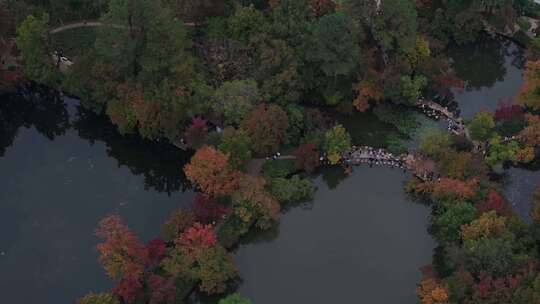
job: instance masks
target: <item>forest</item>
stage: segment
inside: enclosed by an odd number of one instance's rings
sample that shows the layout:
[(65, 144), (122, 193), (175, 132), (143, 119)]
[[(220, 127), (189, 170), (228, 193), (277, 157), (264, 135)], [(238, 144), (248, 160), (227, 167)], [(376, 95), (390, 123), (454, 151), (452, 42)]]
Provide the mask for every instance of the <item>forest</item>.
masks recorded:
[[(269, 230), (278, 225), (283, 212), (312, 198), (317, 190), (309, 176), (324, 167), (334, 166), (348, 173), (366, 157), (366, 162), (400, 167), (412, 172), (404, 190), (417, 202), (430, 208), (428, 231), (436, 242), (432, 263), (422, 269), (422, 279), (415, 288), (419, 304), (449, 304), (540, 303), (540, 187), (531, 199), (530, 221), (519, 216), (505, 196), (498, 176), (508, 167), (538, 168), (540, 145), (540, 37), (536, 37), (540, 6), (529, 0), (57, 0), (0, 0), (0, 92), (15, 92), (41, 86), (80, 100), (86, 109), (111, 121), (122, 136), (138, 136), (150, 141), (169, 143), (192, 154), (186, 166), (172, 169), (174, 178), (183, 174), (197, 192), (189, 208), (178, 208), (163, 225), (162, 234), (144, 243), (116, 213), (97, 222), (99, 261), (115, 287), (81, 296), (78, 304), (187, 303), (193, 293), (210, 296), (214, 304), (248, 304), (253, 302), (231, 289), (240, 278), (233, 254), (241, 240), (255, 232)], [(453, 103), (454, 95), (468, 85), (457, 73), (448, 51), (452, 46), (474, 43), (487, 34), (513, 41), (525, 50), (524, 84), (514, 99), (500, 103), (495, 111), (482, 110), (470, 118), (461, 118)], [(377, 155), (361, 146), (339, 120), (339, 115), (370, 112), (397, 131), (395, 136), (387, 136)], [(412, 113), (421, 112), (449, 123), (448, 129), (425, 133), (414, 152), (406, 145), (419, 125)], [(11, 143), (16, 134), (2, 129), (0, 144)], [(147, 153), (146, 158), (160, 158), (156, 153)]]

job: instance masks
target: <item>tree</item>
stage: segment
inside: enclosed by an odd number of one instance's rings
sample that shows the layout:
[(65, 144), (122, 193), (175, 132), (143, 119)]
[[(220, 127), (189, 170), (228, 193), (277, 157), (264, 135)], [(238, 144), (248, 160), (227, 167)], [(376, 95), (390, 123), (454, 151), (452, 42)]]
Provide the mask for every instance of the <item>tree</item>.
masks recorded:
[(242, 129), (235, 129), (231, 127), (228, 127), (224, 129), (222, 141), (219, 145), (219, 150), (229, 157), (229, 161), (232, 167), (236, 169), (240, 169), (243, 168), (247, 161), (251, 159), (252, 155), (251, 148), (252, 144), (247, 132)]
[(272, 104), (272, 105), (261, 104), (253, 109), (243, 122), (242, 126), (251, 139), (254, 151), (259, 154), (268, 155), (277, 152), (286, 139), (286, 132), (289, 126), (287, 114), (277, 105)]
[(488, 194), (486, 200), (477, 204), (476, 207), (480, 215), (481, 214), (492, 211), (496, 212), (497, 215), (502, 216), (508, 216), (512, 215), (512, 211), (511, 207), (504, 197), (494, 190), (491, 190)]
[(476, 216), (476, 209), (469, 203), (460, 202), (453, 205), (441, 215), (434, 218), (433, 227), (434, 225), (435, 236), (438, 241), (447, 243), (454, 242), (458, 242), (461, 238), (461, 226), (474, 220)]
[(416, 44), (418, 23), (417, 18), (417, 13), (414, 6), (413, 1), (407, 0), (386, 0), (381, 2), (379, 13), (374, 16), (373, 21), (373, 26), (372, 30), (374, 37), (379, 43), (382, 48), (385, 52), (409, 52), (413, 50)]
[(501, 138), (497, 135), (492, 138), (489, 142), (489, 150), (488, 154), (486, 158), (486, 163), (492, 167), (502, 162), (509, 161), (515, 162), (517, 159), (517, 153), (519, 149), (519, 144), (515, 141), (511, 141), (507, 143), (502, 143)]
[(479, 183), (477, 179), (471, 179), (467, 181), (462, 181), (454, 179), (448, 178), (441, 178), (438, 182), (434, 183), (432, 191), (432, 199), (435, 201), (443, 201), (447, 200), (454, 201), (470, 200), (476, 196), (478, 185)]
[(238, 271), (230, 254), (221, 246), (213, 246), (202, 252), (197, 258), (196, 273), (201, 282), (199, 286), (200, 290), (208, 294), (221, 293), (225, 291), (227, 282), (237, 277)]
[(236, 293), (234, 294), (232, 294), (220, 300), (218, 304), (251, 304), (253, 303), (249, 300), (241, 297), (240, 294)]
[(469, 123), (468, 125), (472, 138), (476, 140), (484, 141), (489, 139), (495, 126), (495, 121), (494, 123), (493, 116), (488, 111), (482, 111), (477, 113), (474, 117)]
[(520, 90), (519, 97), (519, 101), (523, 104), (535, 110), (540, 110), (540, 91), (538, 88), (538, 83), (540, 80), (540, 60), (537, 61), (529, 61), (528, 60), (524, 77), (525, 82)]
[(254, 72), (256, 80), (258, 81), (261, 94), (264, 99), (270, 102), (275, 102), (284, 105), (288, 103), (294, 103), (298, 102), (304, 90), (306, 85), (301, 73), (300, 68), (302, 65), (301, 57), (296, 53), (295, 49), (284, 40), (275, 38), (267, 33), (256, 36), (252, 41), (250, 45), (255, 51), (254, 62), (255, 70)]
[(490, 211), (480, 215), (480, 217), (472, 221), (471, 223), (463, 225), (461, 228), (461, 233), (463, 241), (472, 240), (477, 240), (483, 238), (506, 238), (510, 239), (512, 236), (508, 230), (506, 226), (506, 218), (497, 215), (496, 211)]
[(113, 293), (117, 295), (118, 297), (122, 299), (123, 303), (127, 303), (130, 304), (137, 300), (142, 298), (144, 295), (143, 285), (139, 279), (134, 277), (126, 277), (121, 280), (113, 289)]
[(310, 63), (317, 64), (325, 76), (334, 79), (339, 76), (348, 76), (357, 71), (360, 50), (358, 42), (358, 35), (355, 31), (352, 23), (348, 16), (341, 12), (321, 17), (318, 21), (313, 24), (312, 33), (312, 44), (307, 53), (307, 58)]
[(292, 203), (304, 201), (311, 199), (315, 190), (315, 188), (309, 180), (305, 179), (301, 179), (298, 175), (295, 175), (289, 179), (285, 178), (276, 178), (271, 180), (270, 185), (270, 193), (281, 203)]
[(105, 269), (109, 277), (113, 279), (117, 279), (121, 278), (128, 279), (132, 281), (138, 281), (144, 270), (145, 251), (143, 246), (139, 240), (122, 222), (119, 216), (111, 215), (100, 221), (98, 229), (96, 231), (96, 235), (104, 241), (96, 246), (100, 255), (100, 261)]
[(49, 18), (46, 14), (39, 18), (29, 15), (17, 29), (17, 47), (20, 51), (24, 61), (23, 68), (24, 74), (29, 78), (39, 83), (53, 85), (57, 85), (59, 81), (59, 73), (52, 61), (53, 51), (49, 49), (48, 38), (48, 26)]
[(507, 274), (510, 270), (514, 268), (517, 262), (517, 257), (513, 252), (512, 241), (505, 238), (481, 238), (477, 240), (468, 240), (464, 242), (465, 262), (465, 268), (474, 274), (485, 272), (493, 276), (499, 276)]
[(224, 117), (224, 121), (226, 125), (239, 125), (247, 114), (248, 114), (256, 103), (260, 101), (260, 96), (256, 82), (251, 79), (246, 80), (236, 80), (224, 83), (218, 88), (214, 94), (214, 98), (215, 102), (213, 106), (214, 111)]
[(194, 117), (189, 128), (185, 132), (185, 139), (187, 144), (193, 149), (197, 149), (204, 145), (207, 139), (208, 135), (207, 121), (201, 117)]
[(211, 196), (223, 196), (231, 194), (238, 186), (240, 173), (232, 169), (229, 163), (228, 164), (229, 157), (211, 147), (206, 146), (198, 150), (192, 158), (189, 164), (184, 167), (184, 170), (187, 178), (194, 183), (205, 193)]
[(421, 142), (420, 147), (421, 152), (431, 159), (438, 160), (442, 158), (447, 152), (451, 147), (451, 138), (449, 134), (440, 132), (432, 132), (426, 134), (423, 138)]
[[(108, 11), (99, 21), (117, 26), (98, 29), (94, 49), (87, 53), (81, 61), (82, 66), (75, 64), (73, 73), (69, 75), (69, 82), (79, 96), (99, 108), (105, 106), (108, 114), (122, 130), (133, 131), (137, 130), (146, 138), (166, 137), (172, 140), (177, 140), (181, 134), (189, 113), (199, 111), (205, 104), (197, 100), (206, 91), (204, 83), (195, 71), (193, 57), (187, 52), (191, 44), (187, 36), (187, 32), (182, 23), (175, 20), (171, 11), (156, 1), (144, 0), (111, 0)], [(137, 87), (137, 99), (131, 100), (130, 90)], [(119, 84), (125, 87), (118, 88)]]
[(233, 207), (233, 214), (245, 223), (251, 224), (255, 223), (256, 227), (263, 229), (270, 228), (272, 223), (279, 219), (280, 205), (265, 189), (266, 183), (264, 179), (260, 177), (254, 177), (246, 174), (241, 181), (239, 190), (232, 195)]
[(120, 304), (120, 302), (113, 294), (109, 293), (100, 293), (98, 294), (90, 293), (78, 301), (78, 304)]
[(195, 223), (192, 227), (190, 227), (183, 232), (175, 241), (175, 245), (180, 248), (181, 248), (183, 252), (189, 256), (194, 258), (198, 257), (200, 253), (209, 248), (217, 244), (217, 239), (212, 225), (203, 225), (199, 223)]
[(341, 153), (350, 148), (351, 144), (351, 138), (349, 134), (343, 126), (339, 124), (330, 129), (326, 132), (324, 138), (324, 150), (327, 154), (329, 159), (332, 164), (337, 164), (341, 159)]
[(537, 116), (528, 114), (524, 117), (526, 117), (527, 124), (526, 128), (522, 130), (519, 134), (521, 141), (524, 142), (527, 146), (532, 147), (540, 146), (540, 116)]
[(414, 105), (418, 100), (421, 95), (422, 89), (427, 85), (428, 81), (426, 77), (420, 75), (418, 76), (402, 76), (400, 85), (401, 87), (401, 95), (405, 102), (409, 105)]
[(159, 238), (155, 238), (150, 241), (144, 248), (145, 252), (144, 251), (144, 256), (145, 260), (144, 263), (146, 267), (150, 267), (152, 268), (158, 266), (163, 258), (165, 257), (167, 248), (165, 242)]
[(187, 229), (187, 228), (192, 226), (196, 219), (193, 211), (181, 208), (176, 210), (163, 225), (162, 229), (163, 233), (165, 239), (169, 241), (176, 239), (179, 235)]
[(232, 38), (247, 44), (251, 39), (255, 35), (261, 32), (265, 24), (265, 20), (264, 16), (261, 11), (252, 6), (242, 7), (244, 6), (238, 6), (235, 11), (233, 15), (228, 19), (228, 26), (230, 34)]
[(149, 304), (154, 304), (173, 303), (176, 299), (176, 288), (174, 280), (170, 278), (166, 278), (155, 274), (151, 274), (148, 279), (148, 283), (150, 290), (150, 295)]
[[(315, 75), (322, 75), (311, 81), (313, 88), (317, 89), (322, 88), (322, 93), (326, 100), (326, 104), (335, 105), (339, 100), (335, 98), (335, 94), (340, 94), (343, 96), (350, 94), (351, 88), (350, 84), (351, 80), (355, 78), (360, 62), (359, 34), (348, 16), (341, 12), (331, 14), (323, 16), (314, 23), (311, 31), (312, 33), (311, 43), (306, 51), (306, 58), (310, 66), (316, 67)], [(342, 93), (335, 91), (342, 86), (337, 82), (349, 80), (347, 90)]]
[(210, 198), (206, 195), (199, 193), (197, 193), (193, 202), (193, 211), (198, 222), (204, 223), (206, 224), (214, 222), (218, 222), (222, 220), (230, 211), (228, 207), (222, 204), (215, 199)]
[(307, 143), (301, 145), (294, 150), (292, 154), (296, 157), (295, 161), (297, 168), (304, 170), (309, 173), (312, 173), (320, 164), (320, 155), (316, 145), (312, 143)]
[(448, 289), (443, 286), (439, 283), (435, 281), (435, 279), (430, 278), (422, 281), (421, 284), (417, 287), (416, 292), (421, 301), (421, 304), (444, 304), (448, 303), (449, 293)]

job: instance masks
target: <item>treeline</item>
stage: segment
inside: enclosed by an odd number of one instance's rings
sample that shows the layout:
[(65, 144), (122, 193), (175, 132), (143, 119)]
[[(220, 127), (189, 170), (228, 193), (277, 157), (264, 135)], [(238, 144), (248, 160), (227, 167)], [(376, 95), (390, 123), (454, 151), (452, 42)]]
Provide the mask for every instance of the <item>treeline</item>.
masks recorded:
[[(178, 303), (195, 288), (206, 294), (221, 294), (233, 285), (238, 274), (228, 250), (252, 229), (269, 229), (278, 222), (281, 207), (310, 198), (315, 188), (299, 172), (313, 172), (320, 164), (321, 154), (332, 164), (339, 164), (342, 152), (351, 146), (351, 138), (344, 127), (329, 119), (328, 111), (366, 111), (378, 103), (413, 105), (421, 95), (442, 99), (451, 97), (450, 87), (463, 85), (453, 72), (445, 51), (449, 44), (475, 41), (488, 25), (504, 30), (526, 11), (529, 2), (506, 0), (489, 1), (323, 0), (225, 1), (197, 1), (113, 0), (101, 2), (73, 1), (48, 3), (25, 1), (8, 2), (7, 11), (21, 5), (34, 14), (17, 19), (17, 46), (22, 55), (24, 75), (32, 80), (59, 88), (82, 99), (86, 105), (106, 114), (122, 133), (138, 133), (149, 139), (164, 139), (197, 150), (184, 172), (199, 192), (191, 208), (177, 211), (165, 225), (163, 237), (143, 245), (116, 216), (103, 219), (96, 234), (104, 240), (98, 248), (103, 266), (116, 284), (111, 293), (86, 296), (81, 303)], [(491, 291), (505, 282), (512, 284), (511, 297), (518, 293), (514, 287), (523, 286), (518, 303), (535, 303), (536, 231), (511, 213), (494, 185), (488, 182), (487, 173), (506, 162), (530, 162), (535, 157), (537, 118), (526, 119), (522, 109), (508, 108), (495, 115), (480, 112), (469, 124), (473, 140), (487, 143), (487, 158), (474, 152), (467, 138), (438, 135), (429, 138), (421, 147), (426, 157), (432, 160), (445, 177), (434, 183), (410, 184), (410, 190), (433, 202), (433, 233), (441, 245), (433, 270), (417, 291), (423, 303), (493, 303), (500, 295)], [(105, 25), (94, 29), (91, 43), (70, 58), (74, 64), (65, 69), (52, 56), (57, 49), (49, 29), (80, 19), (96, 18)], [(265, 161), (265, 157), (287, 150), (291, 159)], [(411, 122), (380, 110), (403, 129)], [(504, 141), (503, 137), (516, 134), (531, 141)], [(238, 296), (233, 296), (222, 303), (242, 303)], [(528, 278), (514, 283), (517, 275)], [(82, 9), (75, 5), (98, 5)]]
[[(445, 46), (451, 41), (472, 41), (483, 29), (483, 22), (495, 20), (494, 24), (501, 25), (513, 22), (517, 4), (512, 1), (458, 1), (442, 2), (399, 0), (385, 0), (378, 7), (375, 1), (346, 1), (334, 2), (329, 0), (273, 1), (231, 1), (216, 5), (215, 1), (168, 1), (113, 0), (109, 1), (53, 1), (49, 3), (26, 1), (7, 2), (8, 10), (34, 13), (18, 26), (17, 43), (24, 61), (24, 73), (33, 80), (58, 87), (84, 100), (86, 104), (105, 111), (123, 133), (138, 132), (149, 138), (165, 137), (172, 141), (179, 141), (195, 116), (203, 116), (213, 124), (238, 126), (248, 115), (250, 110), (260, 104), (275, 104), (292, 117), (304, 105), (354, 107), (361, 111), (367, 110), (372, 102), (388, 100), (398, 103), (413, 103), (421, 93), (445, 96), (449, 94), (448, 86), (459, 84), (444, 53)], [(50, 55), (55, 51), (48, 30), (69, 21), (93, 19), (121, 26), (95, 28), (95, 42), (72, 59), (75, 63), (65, 75), (61, 73)], [(197, 27), (187, 27), (182, 23), (196, 21)]]

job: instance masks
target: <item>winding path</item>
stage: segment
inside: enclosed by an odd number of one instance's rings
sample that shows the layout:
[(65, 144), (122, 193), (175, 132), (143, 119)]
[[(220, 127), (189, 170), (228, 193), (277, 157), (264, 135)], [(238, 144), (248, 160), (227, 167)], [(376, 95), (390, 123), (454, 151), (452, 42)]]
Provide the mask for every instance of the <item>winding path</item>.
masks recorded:
[[(61, 26), (49, 30), (49, 34), (56, 34), (65, 31), (78, 28), (89, 27), (109, 27), (119, 29), (127, 29), (130, 27), (123, 25), (110, 23), (106, 23), (102, 22), (95, 20), (97, 21), (82, 21), (65, 24)], [(183, 24), (186, 26), (193, 27), (197, 25), (193, 22), (184, 22)]]

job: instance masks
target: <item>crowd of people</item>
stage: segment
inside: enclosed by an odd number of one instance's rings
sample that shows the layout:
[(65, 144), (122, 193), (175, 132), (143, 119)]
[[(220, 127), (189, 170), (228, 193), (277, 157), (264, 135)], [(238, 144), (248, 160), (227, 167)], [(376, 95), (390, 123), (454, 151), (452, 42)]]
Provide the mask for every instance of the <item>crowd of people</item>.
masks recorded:
[(373, 165), (382, 166), (388, 166), (394, 168), (399, 168), (404, 170), (407, 169), (404, 156), (395, 155), (383, 149), (377, 149), (372, 147), (366, 146), (356, 147), (358, 146), (353, 146), (352, 149), (344, 153), (343, 158), (344, 163), (348, 165), (363, 164), (368, 164), (371, 168)]

